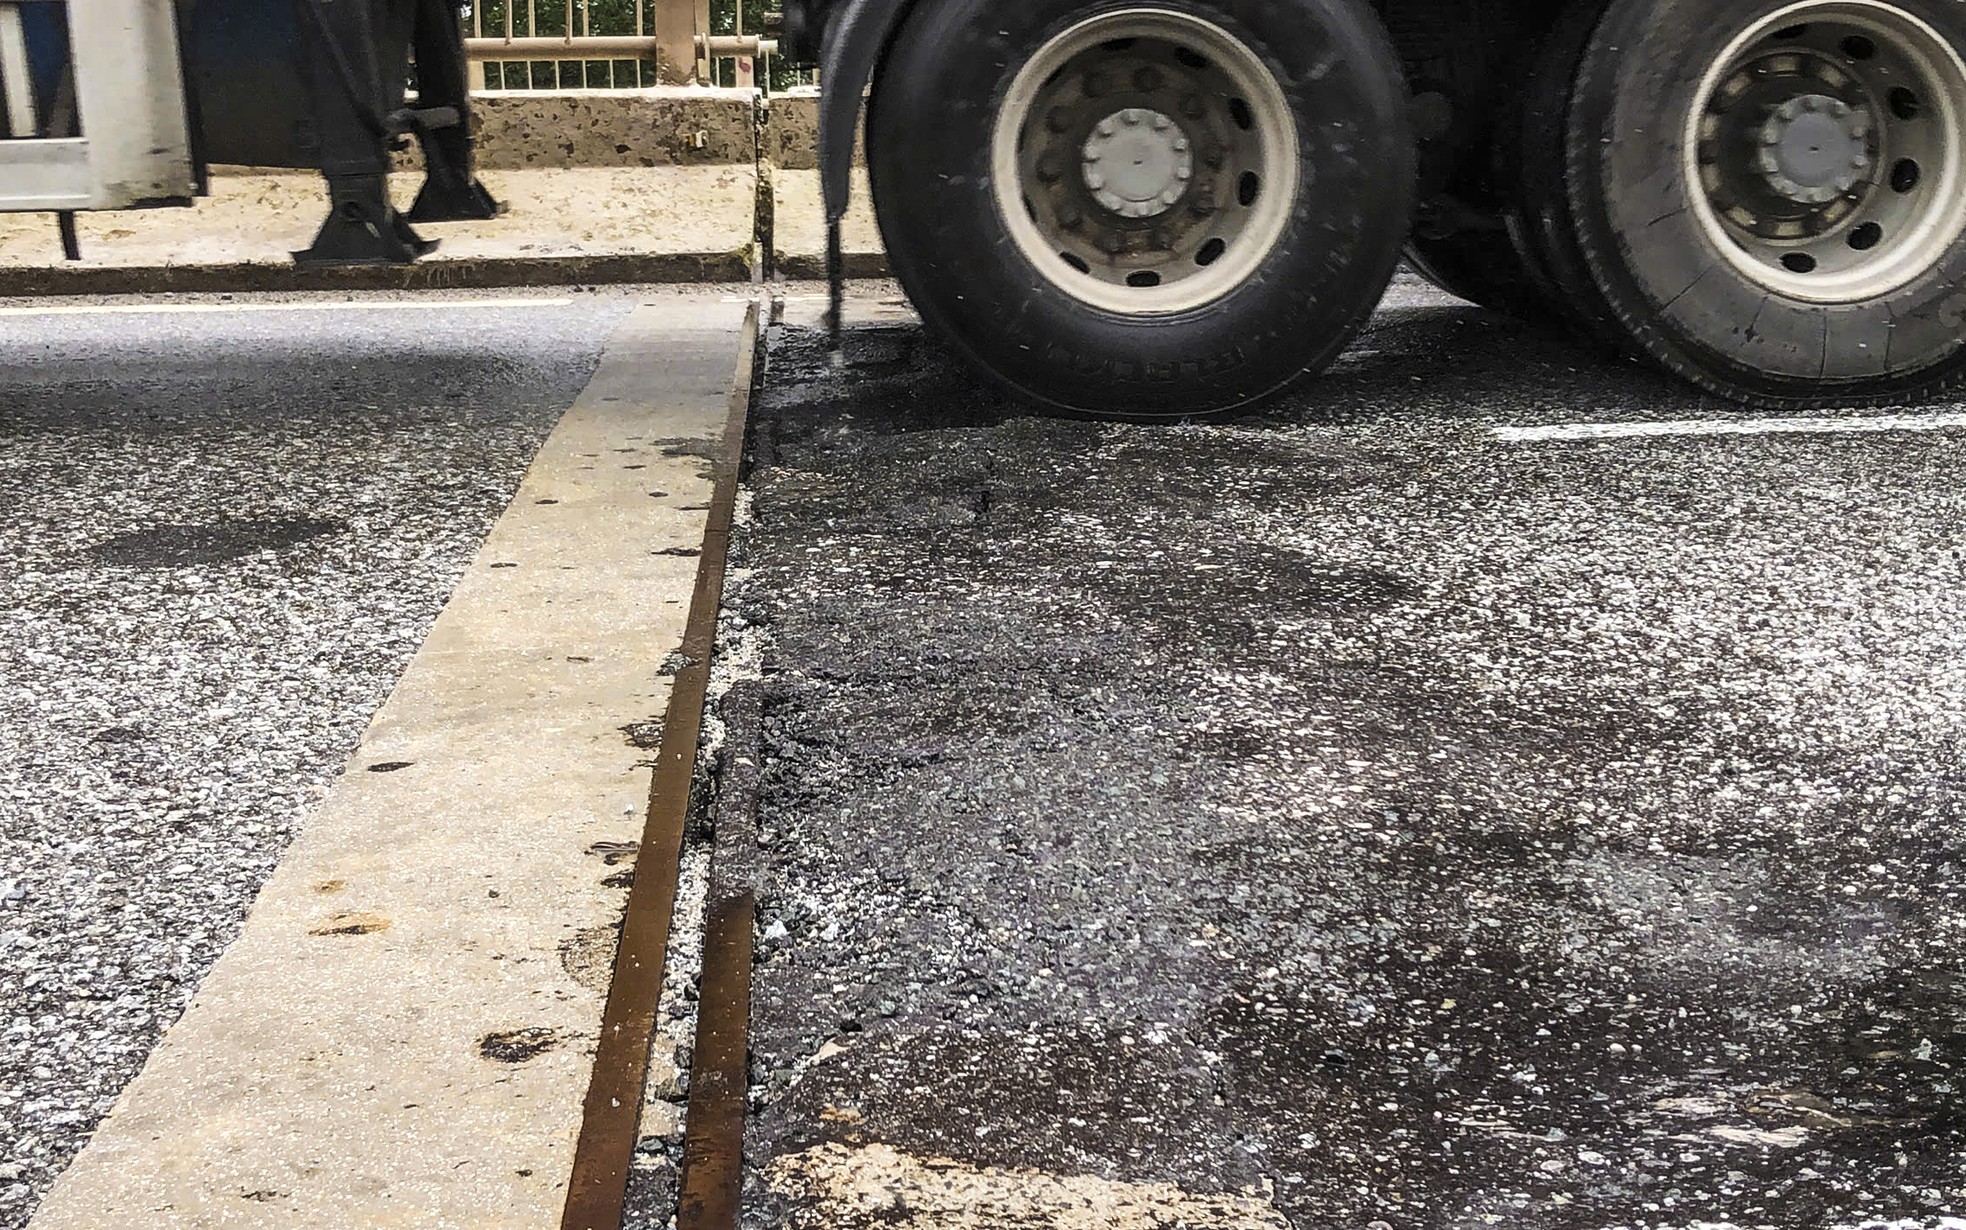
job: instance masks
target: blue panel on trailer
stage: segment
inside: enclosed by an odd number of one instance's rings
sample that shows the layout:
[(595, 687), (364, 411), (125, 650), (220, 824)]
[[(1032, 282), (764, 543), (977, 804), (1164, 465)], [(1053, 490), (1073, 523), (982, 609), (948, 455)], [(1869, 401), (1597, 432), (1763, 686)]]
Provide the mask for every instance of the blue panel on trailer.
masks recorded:
[(318, 165), (311, 96), (301, 50), (302, 35), (294, 0), (181, 0), (179, 11), (187, 78), (200, 130), (202, 152), (206, 163), (310, 168)]
[(67, 63), (67, 36), (64, 6), (56, 3), (29, 3), (18, 7), (26, 42), (36, 114), (45, 122), (53, 110), (60, 81)]

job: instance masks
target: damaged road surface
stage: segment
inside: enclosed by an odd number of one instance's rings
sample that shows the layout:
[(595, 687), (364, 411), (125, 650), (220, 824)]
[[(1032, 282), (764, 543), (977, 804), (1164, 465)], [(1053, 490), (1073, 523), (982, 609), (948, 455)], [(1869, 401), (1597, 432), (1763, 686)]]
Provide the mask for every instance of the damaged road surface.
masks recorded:
[[(847, 369), (833, 372), (816, 331), (780, 329), (753, 424), (750, 495), (726, 617), (726, 653), (754, 659), (763, 679), (760, 894), (746, 1224), (789, 1227), (1167, 1227), (1936, 1230), (1966, 1226), (1966, 729), (1966, 430), (1784, 430), (1406, 285), (1340, 369), (1264, 415), (1227, 425), (1136, 427), (1032, 419), (978, 386), (905, 322), (849, 331)], [(1497, 430), (1637, 420), (1686, 425), (1609, 439)]]

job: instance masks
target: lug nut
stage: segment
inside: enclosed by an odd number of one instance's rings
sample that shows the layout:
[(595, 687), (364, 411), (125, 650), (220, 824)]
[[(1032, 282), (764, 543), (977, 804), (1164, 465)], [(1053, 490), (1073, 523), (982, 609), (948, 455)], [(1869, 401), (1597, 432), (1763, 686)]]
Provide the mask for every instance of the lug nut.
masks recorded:
[(1054, 133), (1064, 133), (1071, 125), (1072, 116), (1069, 110), (1062, 106), (1055, 106), (1049, 109), (1046, 118), (1046, 126)]
[(1108, 74), (1100, 70), (1094, 70), (1086, 74), (1083, 84), (1085, 93), (1092, 97), (1100, 97), (1110, 92), (1111, 88), (1111, 81)]
[(1182, 98), (1179, 105), (1182, 114), (1191, 119), (1199, 120), (1206, 114), (1205, 104), (1199, 95), (1189, 94)]
[(1150, 66), (1143, 66), (1135, 72), (1133, 79), (1135, 87), (1142, 92), (1150, 92), (1160, 89), (1165, 81), (1162, 74), (1157, 68)]
[(1125, 242), (1122, 236), (1114, 232), (1107, 232), (1099, 238), (1099, 247), (1109, 255), (1117, 255), (1125, 249)]
[(1084, 223), (1084, 215), (1075, 205), (1067, 204), (1059, 209), (1056, 216), (1060, 226), (1068, 230), (1076, 230)]

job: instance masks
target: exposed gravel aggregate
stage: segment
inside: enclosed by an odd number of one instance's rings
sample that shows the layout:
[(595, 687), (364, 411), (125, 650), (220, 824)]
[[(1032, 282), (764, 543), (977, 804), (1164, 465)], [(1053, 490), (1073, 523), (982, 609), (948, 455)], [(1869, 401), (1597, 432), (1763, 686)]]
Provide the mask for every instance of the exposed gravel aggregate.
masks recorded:
[(609, 332), (634, 298), (577, 294), (571, 307), (462, 311), (8, 317), (0, 332), (0, 745), (0, 1008), (0, 1227), (19, 1227), (225, 946), (311, 804), (326, 792), (552, 425), (591, 374)]
[[(1491, 426), (1740, 413), (1406, 284), (1337, 371), (1267, 414), (1226, 425), (1149, 428), (1032, 419), (980, 388), (912, 327), (861, 330), (835, 373), (810, 332), (781, 332), (752, 430), (751, 512), (727, 609), (764, 640), (764, 875), (754, 1031), (753, 1223), (857, 1227), (761, 1181), (773, 1161), (823, 1143), (884, 1143), (921, 1158), (1258, 1192), (1303, 1230), (1948, 1228), (1966, 1223), (1966, 708), (1966, 432), (1500, 444)], [(898, 1203), (864, 1224), (913, 1224)]]

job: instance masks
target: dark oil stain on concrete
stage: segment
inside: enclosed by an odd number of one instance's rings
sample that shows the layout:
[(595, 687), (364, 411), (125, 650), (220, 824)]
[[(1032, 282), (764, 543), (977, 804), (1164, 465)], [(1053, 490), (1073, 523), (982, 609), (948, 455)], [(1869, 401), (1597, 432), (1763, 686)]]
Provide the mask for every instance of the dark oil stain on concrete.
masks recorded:
[(559, 952), (562, 968), (575, 983), (589, 990), (605, 992), (611, 983), (613, 967), (619, 940), (619, 924), (583, 928), (560, 945)]
[(530, 1027), (489, 1033), (479, 1041), (478, 1051), (483, 1058), (505, 1064), (518, 1064), (526, 1062), (557, 1047), (562, 1040), (557, 1030), (540, 1027)]
[(664, 725), (663, 718), (653, 718), (648, 720), (633, 722), (619, 727), (629, 745), (641, 750), (654, 751), (659, 749)]
[(373, 773), (392, 773), (412, 766), (415, 762), (405, 761), (388, 761), (367, 765), (367, 771)]
[(387, 930), (391, 925), (391, 920), (375, 914), (363, 912), (351, 912), (335, 915), (325, 924), (309, 931), (309, 935), (318, 937), (339, 936), (354, 936), (378, 933)]
[(223, 563), (267, 550), (283, 550), (346, 530), (346, 523), (336, 519), (306, 518), (240, 519), (190, 524), (157, 524), (121, 534), (90, 546), (85, 553), (96, 562), (131, 568), (168, 568)]
[(639, 849), (639, 841), (603, 841), (592, 843), (587, 849), (587, 853), (601, 857), (606, 864), (612, 866), (625, 862), (632, 862), (637, 856)]

